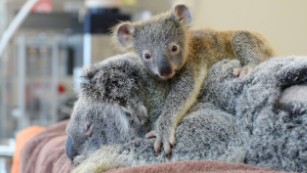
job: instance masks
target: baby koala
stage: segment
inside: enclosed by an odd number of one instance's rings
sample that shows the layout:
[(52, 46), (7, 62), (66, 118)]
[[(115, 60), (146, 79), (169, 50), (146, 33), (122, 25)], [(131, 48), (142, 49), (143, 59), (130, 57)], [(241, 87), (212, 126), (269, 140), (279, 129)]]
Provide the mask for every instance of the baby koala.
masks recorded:
[(157, 138), (154, 147), (156, 152), (159, 153), (162, 144), (165, 152), (170, 156), (171, 152), (171, 147), (176, 145), (175, 134), (175, 129), (190, 109), (196, 102), (207, 76), (208, 71), (214, 63), (226, 58), (235, 58), (239, 59), (244, 67), (234, 69), (234, 74), (238, 76), (243, 76), (250, 73), (253, 67), (257, 64), (273, 56), (274, 52), (269, 43), (259, 34), (246, 31), (216, 31), (208, 29), (200, 30), (193, 30), (189, 28), (191, 24), (192, 20), (191, 12), (187, 6), (182, 4), (177, 4), (170, 11), (153, 17), (149, 20), (136, 22), (123, 22), (115, 27), (114, 35), (114, 39), (120, 47), (127, 51), (131, 51), (136, 53), (152, 76), (161, 80), (161, 83), (169, 82), (171, 87), (165, 103), (163, 107), (154, 131), (149, 132), (146, 136)]

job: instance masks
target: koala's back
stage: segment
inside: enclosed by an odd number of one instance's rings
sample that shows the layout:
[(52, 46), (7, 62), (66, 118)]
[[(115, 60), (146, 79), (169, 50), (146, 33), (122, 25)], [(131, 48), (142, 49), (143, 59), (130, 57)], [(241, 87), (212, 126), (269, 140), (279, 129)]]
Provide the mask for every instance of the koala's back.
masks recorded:
[[(226, 59), (233, 59), (237, 58), (244, 52), (248, 52), (252, 50), (259, 54), (263, 57), (256, 57), (261, 58), (261, 62), (262, 61), (271, 57), (272, 57), (276, 54), (267, 40), (260, 34), (255, 32), (251, 32), (242, 30), (234, 30), (220, 31), (209, 29), (204, 29), (200, 30), (191, 30), (191, 46), (192, 55), (197, 57), (201, 57), (205, 56), (207, 65), (210, 67), (215, 63), (221, 60)], [(250, 50), (244, 50), (249, 48), (245, 45), (252, 46)], [(246, 56), (241, 58), (247, 58)]]
[[(234, 54), (231, 47), (231, 44), (227, 43), (231, 38), (233, 36), (233, 32), (219, 32), (214, 30), (208, 29), (204, 29), (206, 30), (192, 30), (191, 33), (191, 45), (193, 53), (193, 54), (200, 55), (207, 55), (209, 56), (205, 56), (209, 58), (226, 57), (233, 57)], [(208, 59), (209, 62), (213, 61), (214, 60)]]

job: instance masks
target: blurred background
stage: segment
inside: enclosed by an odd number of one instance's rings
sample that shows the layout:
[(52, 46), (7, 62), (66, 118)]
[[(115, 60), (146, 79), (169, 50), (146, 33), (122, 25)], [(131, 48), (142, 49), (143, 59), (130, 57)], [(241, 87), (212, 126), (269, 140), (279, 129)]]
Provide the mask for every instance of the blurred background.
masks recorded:
[[(79, 76), (83, 67), (102, 60), (112, 55), (119, 53), (110, 42), (110, 28), (120, 21), (146, 19), (153, 15), (168, 10), (177, 1), (173, 0), (27, 0), (0, 0), (0, 173), (9, 172), (12, 156), (15, 150), (15, 135), (22, 129), (35, 125), (46, 127), (58, 121), (68, 118), (78, 89)], [(269, 0), (257, 0), (252, 1), (240, 0), (187, 0), (183, 1), (191, 7), (194, 18), (193, 28), (209, 28), (221, 30), (230, 29), (240, 29), (256, 31), (263, 34), (271, 43), (280, 56), (295, 55), (307, 55), (307, 0), (301, 0)]]

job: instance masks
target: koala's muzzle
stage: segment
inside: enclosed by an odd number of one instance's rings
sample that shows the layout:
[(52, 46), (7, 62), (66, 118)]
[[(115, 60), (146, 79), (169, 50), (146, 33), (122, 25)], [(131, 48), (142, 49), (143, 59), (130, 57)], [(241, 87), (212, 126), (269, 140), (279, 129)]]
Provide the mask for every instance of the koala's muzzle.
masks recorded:
[(160, 77), (164, 78), (168, 78), (172, 76), (173, 72), (173, 70), (170, 60), (168, 56), (167, 56), (162, 55), (157, 58), (157, 64), (158, 70)]
[(70, 159), (72, 162), (74, 158), (77, 154), (74, 148), (74, 146), (72, 138), (69, 136), (68, 137), (66, 143), (66, 154)]

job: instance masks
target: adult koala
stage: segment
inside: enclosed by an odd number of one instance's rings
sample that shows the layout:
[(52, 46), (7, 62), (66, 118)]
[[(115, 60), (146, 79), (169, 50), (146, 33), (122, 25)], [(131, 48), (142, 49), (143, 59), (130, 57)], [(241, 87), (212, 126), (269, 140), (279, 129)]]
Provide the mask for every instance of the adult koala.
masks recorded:
[[(293, 171), (307, 171), (306, 164), (306, 152), (307, 142), (306, 138), (307, 126), (306, 102), (304, 98), (294, 100), (285, 93), (293, 91), (293, 86), (307, 82), (307, 58), (295, 58), (288, 58), (274, 59), (259, 65), (251, 75), (243, 79), (239, 79), (233, 76), (232, 69), (240, 66), (239, 61), (223, 61), (215, 65), (209, 75), (207, 84), (203, 91), (203, 95), (199, 99), (199, 104), (193, 108), (177, 129), (177, 145), (173, 152), (173, 156), (171, 161), (201, 159), (220, 160), (234, 162), (242, 162), (272, 168)], [(82, 91), (74, 109), (73, 115), (67, 130), (69, 135), (67, 148), (68, 154), (74, 161), (75, 165), (83, 161), (74, 171), (78, 172), (93, 171), (100, 172), (112, 168), (169, 161), (161, 155), (156, 158), (152, 146), (154, 141), (142, 138), (145, 133), (155, 121), (159, 106), (165, 102), (163, 93), (168, 91), (160, 91), (152, 78), (148, 77), (146, 71), (141, 68), (132, 54), (125, 54), (104, 62), (89, 70), (85, 76), (86, 80), (82, 85)], [(306, 93), (304, 86), (296, 86)], [(294, 92), (295, 96), (302, 94)], [(153, 107), (150, 103), (155, 103)]]
[(196, 105), (194, 108), (178, 127), (176, 133), (177, 143), (176, 147), (173, 151), (171, 158), (166, 158), (163, 154), (156, 156), (153, 149), (154, 139), (144, 139), (145, 134), (151, 130), (162, 106), (166, 102), (165, 97), (168, 93), (169, 89), (169, 81), (165, 82), (158, 81), (147, 73), (142, 64), (134, 54), (124, 54), (109, 59), (90, 68), (84, 75), (84, 80), (81, 85), (81, 92), (75, 105), (67, 131), (69, 136), (67, 142), (67, 154), (73, 161), (76, 167), (73, 172), (101, 172), (112, 168), (153, 163), (172, 161), (187, 160), (219, 160), (231, 162), (242, 162), (245, 155), (237, 126), (236, 126), (231, 115), (223, 111), (219, 111), (213, 104), (208, 103)]

